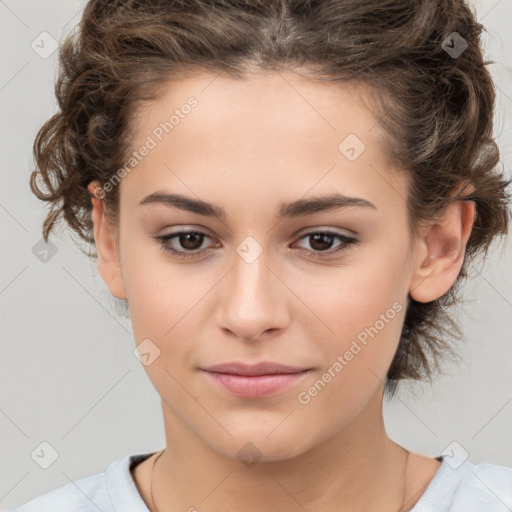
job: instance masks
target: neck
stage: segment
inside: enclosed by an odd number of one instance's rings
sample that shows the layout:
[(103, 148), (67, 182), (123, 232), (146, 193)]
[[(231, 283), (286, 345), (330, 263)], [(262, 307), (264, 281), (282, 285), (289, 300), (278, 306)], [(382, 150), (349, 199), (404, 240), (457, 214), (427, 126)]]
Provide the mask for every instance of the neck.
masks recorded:
[[(252, 447), (255, 463), (245, 462), (236, 457), (222, 454), (220, 449), (214, 449), (174, 415), (163, 403), (164, 420), (168, 445), (155, 467), (152, 484), (155, 504), (159, 512), (176, 509), (209, 512), (239, 507), (241, 502), (247, 512), (258, 511), (275, 512), (297, 507), (309, 510), (376, 510), (398, 512), (404, 499), (404, 475), (406, 452), (386, 435), (382, 414), (382, 392), (375, 395), (352, 422), (325, 439), (317, 441), (314, 446), (291, 458), (274, 452), (270, 458)], [(240, 441), (237, 446), (243, 447), (246, 442)]]

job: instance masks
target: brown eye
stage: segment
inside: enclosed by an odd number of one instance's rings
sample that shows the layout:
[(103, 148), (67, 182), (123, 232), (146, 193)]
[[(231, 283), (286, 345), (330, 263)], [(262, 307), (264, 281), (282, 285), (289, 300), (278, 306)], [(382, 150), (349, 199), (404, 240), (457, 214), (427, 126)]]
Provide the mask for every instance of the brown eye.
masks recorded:
[[(345, 235), (341, 233), (326, 230), (324, 231), (310, 232), (301, 237), (301, 240), (307, 239), (312, 250), (306, 249), (305, 250), (308, 255), (314, 258), (327, 258), (348, 249), (348, 248), (357, 244), (357, 239)], [(334, 249), (330, 250), (335, 239), (340, 242)]]
[[(181, 258), (192, 258), (201, 256), (204, 253), (208, 252), (208, 249), (201, 248), (205, 239), (213, 240), (208, 234), (199, 231), (192, 230), (188, 231), (180, 231), (154, 237), (160, 242), (162, 250)], [(312, 250), (304, 249), (308, 256), (315, 258), (327, 258), (348, 249), (351, 246), (357, 245), (357, 240), (340, 233), (329, 231), (319, 231), (315, 232), (311, 232), (301, 237), (301, 240), (307, 239)], [(335, 240), (341, 242), (333, 249), (331, 249)]]
[(335, 238), (334, 235), (326, 233), (315, 233), (309, 235), (310, 243), (311, 247), (315, 250), (322, 251), (326, 250), (330, 248)]
[(190, 258), (198, 256), (207, 250), (201, 248), (205, 238), (212, 239), (204, 233), (197, 231), (180, 231), (172, 233), (155, 237), (160, 243), (163, 250), (179, 257), (186, 258)]
[(181, 233), (177, 235), (177, 239), (181, 247), (188, 250), (198, 250), (201, 246), (204, 238), (203, 234), (196, 232), (187, 232), (185, 233)]

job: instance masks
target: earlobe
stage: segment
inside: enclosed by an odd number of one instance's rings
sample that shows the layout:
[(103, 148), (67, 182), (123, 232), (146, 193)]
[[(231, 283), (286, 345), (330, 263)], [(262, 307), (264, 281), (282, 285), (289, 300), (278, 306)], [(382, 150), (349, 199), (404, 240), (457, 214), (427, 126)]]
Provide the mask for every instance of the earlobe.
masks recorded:
[(409, 291), (411, 297), (418, 302), (429, 302), (435, 300), (445, 294), (452, 286), (456, 280), (463, 265), (466, 246), (473, 226), (475, 215), (475, 202), (467, 200), (460, 200), (451, 204), (447, 209), (441, 220), (428, 228), (416, 242), (414, 268)]
[(94, 236), (98, 257), (98, 270), (103, 280), (113, 295), (119, 299), (126, 299), (126, 294), (120, 266), (119, 253), (119, 248), (116, 239), (115, 227), (112, 224), (106, 217), (103, 205), (103, 200), (98, 198), (102, 196), (97, 193), (102, 190), (99, 187), (99, 183), (95, 181), (89, 184), (88, 189), (91, 194), (91, 200), (93, 205), (92, 218), (94, 229)]

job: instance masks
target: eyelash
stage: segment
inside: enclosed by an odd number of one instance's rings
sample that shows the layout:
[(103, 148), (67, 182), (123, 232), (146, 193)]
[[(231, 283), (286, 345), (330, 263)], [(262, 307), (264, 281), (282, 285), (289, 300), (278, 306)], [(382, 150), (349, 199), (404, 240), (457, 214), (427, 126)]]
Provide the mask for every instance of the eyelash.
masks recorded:
[[(337, 249), (328, 251), (319, 251), (315, 252), (303, 249), (310, 257), (317, 259), (325, 259), (325, 258), (346, 250), (357, 243), (357, 239), (329, 230), (324, 230), (320, 231), (314, 231), (307, 233), (299, 238), (299, 241), (312, 235), (320, 234), (333, 236), (341, 242)], [(168, 253), (183, 259), (199, 257), (204, 253), (207, 252), (207, 249), (185, 252), (177, 251), (168, 244), (169, 241), (183, 234), (196, 234), (203, 235), (207, 238), (212, 238), (205, 233), (195, 230), (184, 230), (154, 237), (161, 245), (161, 249)]]

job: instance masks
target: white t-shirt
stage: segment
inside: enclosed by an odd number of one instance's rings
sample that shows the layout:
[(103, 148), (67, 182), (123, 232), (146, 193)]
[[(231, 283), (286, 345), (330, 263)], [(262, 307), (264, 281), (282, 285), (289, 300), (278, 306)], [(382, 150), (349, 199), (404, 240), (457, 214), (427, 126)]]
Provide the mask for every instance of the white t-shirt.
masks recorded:
[[(410, 512), (512, 512), (512, 467), (486, 463), (474, 464), (456, 455), (452, 457), (444, 456), (438, 458), (442, 463), (421, 498)], [(9, 512), (149, 512), (140, 495), (129, 470), (156, 452), (143, 454), (129, 455), (110, 464), (106, 471), (80, 479), (37, 497)]]

